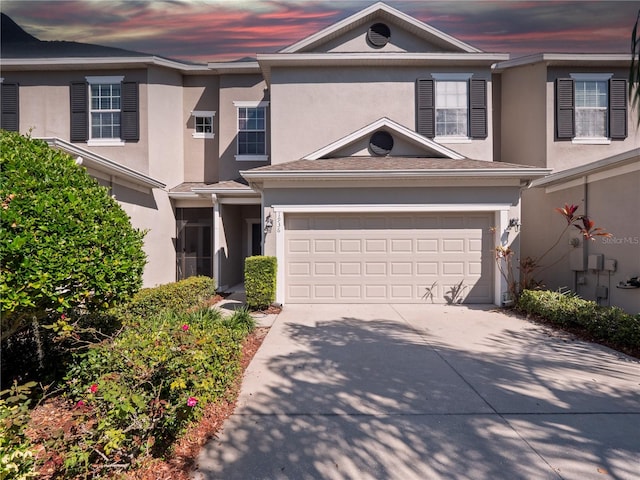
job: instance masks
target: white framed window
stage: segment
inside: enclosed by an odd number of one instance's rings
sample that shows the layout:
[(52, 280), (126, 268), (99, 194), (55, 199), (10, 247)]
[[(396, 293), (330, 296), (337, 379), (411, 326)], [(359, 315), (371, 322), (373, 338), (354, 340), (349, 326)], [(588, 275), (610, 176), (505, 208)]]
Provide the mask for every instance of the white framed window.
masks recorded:
[(213, 131), (213, 119), (215, 115), (216, 111), (192, 111), (191, 114), (194, 119), (194, 131), (192, 135), (193, 138), (213, 139), (215, 135)]
[(251, 102), (237, 101), (233, 103), (237, 109), (237, 152), (236, 159), (242, 161), (268, 161), (267, 148), (267, 108), (270, 103), (265, 101), (259, 102)]
[(122, 86), (123, 76), (92, 76), (86, 78), (89, 90), (89, 136), (88, 145), (98, 146), (101, 145), (125, 145), (121, 137)]
[(610, 74), (571, 74), (574, 81), (575, 97), (575, 141), (579, 143), (581, 140), (594, 141), (608, 141), (609, 134), (608, 129), (609, 87), (609, 79), (613, 76)]
[(464, 73), (462, 74), (431, 74), (435, 81), (434, 103), (435, 111), (435, 134), (436, 140), (446, 137), (445, 140), (449, 142), (453, 140), (465, 141), (469, 141), (469, 81), (471, 74)]

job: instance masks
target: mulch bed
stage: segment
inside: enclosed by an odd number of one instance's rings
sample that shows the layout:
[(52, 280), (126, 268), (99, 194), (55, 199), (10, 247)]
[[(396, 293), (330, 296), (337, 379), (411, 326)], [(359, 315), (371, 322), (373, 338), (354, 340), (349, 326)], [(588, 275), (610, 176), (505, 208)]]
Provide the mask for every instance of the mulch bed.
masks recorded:
[[(221, 429), (224, 422), (234, 411), (243, 376), (242, 374), (219, 403), (207, 405), (203, 418), (199, 422), (188, 429), (175, 446), (173, 455), (165, 461), (157, 459), (149, 459), (139, 468), (126, 474), (125, 478), (135, 480), (189, 480), (191, 471), (194, 467), (196, 459), (201, 449), (208, 440), (215, 437)], [(70, 439), (77, 435), (81, 435), (81, 430), (87, 426), (78, 423), (75, 418), (77, 413), (73, 406), (59, 397), (53, 397), (46, 400), (32, 411), (30, 424), (26, 433), (36, 447), (36, 455), (44, 464), (38, 472), (38, 478), (45, 479), (58, 478), (58, 470), (62, 465), (63, 459), (55, 452), (47, 452), (43, 445), (48, 439), (62, 435)], [(268, 327), (258, 327), (245, 339), (242, 350), (241, 367), (243, 373), (259, 348), (269, 329)]]

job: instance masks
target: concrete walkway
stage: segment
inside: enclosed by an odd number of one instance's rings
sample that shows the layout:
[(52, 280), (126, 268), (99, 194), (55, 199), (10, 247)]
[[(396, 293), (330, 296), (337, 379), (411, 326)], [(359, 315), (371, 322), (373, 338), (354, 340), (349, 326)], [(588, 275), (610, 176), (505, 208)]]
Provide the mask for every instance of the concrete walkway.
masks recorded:
[(606, 348), (584, 342), (485, 307), (421, 305), (289, 305), (280, 313), (247, 371), (235, 414), (228, 419), (220, 436), (202, 449), (195, 479), (403, 479), (640, 479), (640, 362)]

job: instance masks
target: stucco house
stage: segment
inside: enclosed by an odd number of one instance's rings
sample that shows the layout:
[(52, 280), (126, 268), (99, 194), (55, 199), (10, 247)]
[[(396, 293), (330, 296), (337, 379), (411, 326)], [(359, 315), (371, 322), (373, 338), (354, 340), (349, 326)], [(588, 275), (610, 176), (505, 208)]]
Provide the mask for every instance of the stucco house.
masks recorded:
[[(215, 276), (221, 291), (243, 281), (244, 258), (256, 254), (276, 255), (278, 262), (277, 302), (286, 303), (456, 302), (501, 304), (507, 288), (493, 255), (497, 243), (535, 255), (555, 205), (585, 201), (572, 190), (582, 178), (592, 193), (619, 177), (633, 187), (626, 192), (638, 206), (638, 133), (628, 108), (615, 102), (624, 83), (624, 55), (545, 55), (519, 60), (504, 53), (486, 53), (382, 3), (376, 3), (278, 52), (232, 62), (197, 65), (134, 52), (66, 42), (40, 42), (32, 37), (2, 43), (2, 126), (47, 139), (50, 144), (72, 154), (100, 182), (110, 187), (137, 227), (148, 229), (146, 248), (149, 261), (144, 277), (145, 285), (164, 283), (196, 274)], [(557, 114), (564, 120), (570, 110), (584, 116), (589, 105), (574, 105), (556, 114), (555, 83), (572, 92), (573, 101), (585, 97), (577, 88), (592, 89), (586, 74), (607, 91), (605, 100), (598, 89), (598, 123), (602, 115), (611, 120), (596, 142), (573, 131), (583, 125), (573, 117), (558, 126)], [(619, 253), (614, 245), (601, 245), (607, 259), (616, 255), (618, 268), (610, 274), (612, 300), (630, 310), (640, 310), (640, 290), (613, 297), (614, 285), (640, 273), (640, 257)], [(591, 284), (589, 269), (554, 272), (552, 280), (573, 287)], [(596, 216), (607, 202), (589, 201), (589, 214)], [(584, 258), (596, 252), (581, 246)], [(638, 235), (637, 221), (627, 235)]]

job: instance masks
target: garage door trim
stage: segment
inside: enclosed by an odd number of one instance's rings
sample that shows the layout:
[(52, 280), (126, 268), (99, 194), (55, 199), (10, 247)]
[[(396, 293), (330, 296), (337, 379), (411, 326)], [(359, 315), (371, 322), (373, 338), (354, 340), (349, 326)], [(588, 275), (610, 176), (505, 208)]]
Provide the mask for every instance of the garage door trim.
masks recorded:
[[(399, 205), (392, 205), (388, 204), (382, 205), (358, 204), (360, 205), (273, 205), (272, 208), (275, 218), (276, 255), (279, 267), (285, 265), (285, 230), (284, 215), (288, 213), (403, 213), (411, 212), (430, 213), (441, 213), (454, 212), (458, 213), (489, 212), (494, 212), (494, 222), (497, 232), (504, 232), (508, 229), (510, 204), (433, 204), (421, 205), (417, 204)], [(497, 263), (494, 263), (494, 304), (500, 305), (503, 292), (507, 291), (506, 282), (500, 272)], [(285, 303), (286, 280), (284, 268), (278, 268), (277, 279), (276, 301), (281, 304)]]

